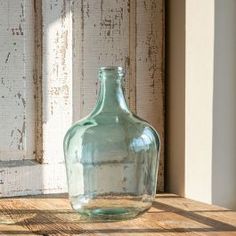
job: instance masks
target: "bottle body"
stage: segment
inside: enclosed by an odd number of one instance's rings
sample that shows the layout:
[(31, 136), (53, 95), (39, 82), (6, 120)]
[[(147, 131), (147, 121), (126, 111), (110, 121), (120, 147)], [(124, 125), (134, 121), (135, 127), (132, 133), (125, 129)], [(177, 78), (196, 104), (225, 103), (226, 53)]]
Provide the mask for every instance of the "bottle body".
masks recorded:
[(85, 216), (93, 219), (106, 220), (116, 220), (132, 218), (148, 209), (155, 198), (159, 157), (160, 141), (157, 132), (146, 122), (133, 115), (126, 107), (122, 106), (121, 101), (115, 102), (114, 98), (113, 89), (106, 85), (105, 87), (113, 98), (107, 100), (107, 105), (105, 100), (86, 118), (78, 122), (71, 127), (67, 133), (64, 140), (64, 147), (67, 175), (68, 186), (70, 201), (73, 209)]

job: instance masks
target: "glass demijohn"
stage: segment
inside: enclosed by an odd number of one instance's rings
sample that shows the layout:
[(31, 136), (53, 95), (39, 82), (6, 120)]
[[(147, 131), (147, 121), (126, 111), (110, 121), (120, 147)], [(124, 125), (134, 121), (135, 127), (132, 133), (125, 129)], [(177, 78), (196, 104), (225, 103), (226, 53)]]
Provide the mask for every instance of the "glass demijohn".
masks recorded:
[(129, 109), (125, 100), (122, 84), (123, 83), (124, 71), (121, 67), (102, 67), (99, 72), (100, 90), (96, 106), (92, 112), (85, 118), (74, 124), (67, 132), (64, 139), (64, 150), (66, 165), (69, 196), (73, 209), (90, 220), (118, 220), (132, 218), (148, 209), (151, 205), (155, 197), (159, 159), (160, 140), (157, 132), (149, 124), (132, 113)]

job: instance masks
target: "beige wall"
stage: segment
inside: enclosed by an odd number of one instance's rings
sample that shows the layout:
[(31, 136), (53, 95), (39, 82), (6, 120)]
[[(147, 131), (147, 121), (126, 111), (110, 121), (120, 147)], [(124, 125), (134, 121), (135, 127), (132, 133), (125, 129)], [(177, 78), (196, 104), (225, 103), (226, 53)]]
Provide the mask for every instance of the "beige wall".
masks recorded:
[(236, 1), (232, 0), (223, 1), (219, 0), (195, 0), (181, 1), (169, 0), (167, 6), (167, 85), (167, 140), (166, 144), (167, 154), (166, 164), (167, 168), (167, 190), (197, 200), (236, 209), (236, 108), (235, 104), (236, 98), (236, 30), (235, 26), (236, 18)]
[(186, 83), (185, 94), (185, 151), (185, 196), (189, 198), (196, 199), (204, 202), (211, 203), (211, 199), (212, 159), (212, 120), (213, 116), (212, 112), (213, 94), (213, 79), (214, 57), (214, 0), (186, 0), (186, 15), (185, 36), (186, 42), (185, 46), (186, 64), (185, 71), (186, 75), (185, 79)]

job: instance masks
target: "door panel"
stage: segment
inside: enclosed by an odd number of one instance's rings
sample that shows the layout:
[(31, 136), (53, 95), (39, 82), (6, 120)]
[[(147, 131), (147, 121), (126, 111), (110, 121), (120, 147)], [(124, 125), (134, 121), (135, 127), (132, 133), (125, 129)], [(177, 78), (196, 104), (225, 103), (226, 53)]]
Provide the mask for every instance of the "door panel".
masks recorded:
[[(0, 41), (1, 59), (0, 64), (4, 78), (0, 88), (1, 96), (8, 96), (6, 100), (0, 102), (1, 109), (0, 120), (0, 127), (5, 131), (0, 133), (0, 197), (33, 194), (67, 192), (65, 169), (63, 158), (62, 143), (65, 132), (71, 124), (72, 113), (71, 96), (72, 98), (71, 87), (72, 79), (71, 74), (72, 48), (71, 29), (72, 25), (71, 0), (10, 0), (0, 1), (0, 24), (1, 30)], [(14, 145), (10, 147), (12, 130), (21, 133), (20, 137), (16, 136)]]
[(98, 88), (97, 76), (99, 67), (113, 65), (118, 66), (122, 66), (126, 69), (125, 86), (125, 90), (126, 98), (132, 111), (136, 112), (139, 116), (150, 122), (160, 133), (162, 146), (161, 151), (158, 184), (158, 189), (163, 192), (164, 186), (164, 93), (163, 68), (163, 59), (164, 25), (163, 10), (164, 4), (162, 0), (127, 0), (123, 1), (107, 0), (85, 0), (81, 1), (74, 1), (73, 16), (73, 53), (74, 57), (73, 68), (73, 79), (74, 102), (73, 109), (74, 121), (87, 115), (95, 104)]
[(159, 171), (158, 189), (163, 191), (163, 162), (164, 118), (163, 95), (164, 90), (163, 81), (163, 0), (49, 0), (0, 0), (0, 131), (0, 196), (11, 196), (31, 194), (65, 192), (67, 189), (62, 145), (65, 132), (70, 127), (72, 122), (87, 115), (95, 104), (98, 89), (97, 80), (97, 73), (99, 66), (110, 65), (117, 65), (125, 67), (127, 74), (125, 84), (125, 88), (127, 100), (132, 110), (150, 122), (161, 134), (162, 144), (161, 163)]
[(35, 134), (34, 130), (35, 124), (35, 116), (34, 83), (33, 79), (34, 63), (34, 28), (33, 1), (29, 0), (1, 0), (0, 3), (0, 85), (0, 131), (0, 161), (31, 159), (34, 159)]

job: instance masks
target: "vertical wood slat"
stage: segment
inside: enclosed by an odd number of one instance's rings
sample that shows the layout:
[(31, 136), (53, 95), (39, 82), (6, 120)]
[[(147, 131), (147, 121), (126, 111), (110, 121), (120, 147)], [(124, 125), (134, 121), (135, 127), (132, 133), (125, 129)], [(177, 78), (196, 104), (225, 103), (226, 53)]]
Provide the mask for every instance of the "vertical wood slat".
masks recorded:
[(137, 65), (136, 63), (137, 70), (136, 78), (137, 98), (136, 102), (137, 106), (137, 114), (152, 124), (159, 132), (161, 139), (161, 146), (160, 163), (158, 181), (158, 191), (164, 191), (164, 92), (163, 69), (164, 60), (163, 51), (164, 36), (163, 27), (163, 0), (139, 0), (137, 3), (137, 48), (136, 57)]
[(73, 48), (74, 52), (73, 57), (73, 120), (75, 121), (88, 114), (94, 106), (97, 95), (97, 71), (100, 66), (113, 65), (124, 66), (127, 72), (125, 86), (126, 97), (130, 106), (131, 110), (136, 111), (138, 115), (150, 122), (159, 132), (161, 136), (162, 144), (161, 159), (159, 171), (158, 190), (163, 191), (164, 181), (163, 173), (164, 169), (163, 153), (164, 149), (164, 114), (163, 93), (164, 93), (163, 80), (163, 1), (161, 0), (103, 0), (94, 1), (90, 0), (83, 0), (79, 1), (74, 1), (73, 10)]
[(129, 106), (131, 110), (135, 113), (137, 112), (137, 108), (136, 101), (137, 103), (136, 92), (136, 60), (137, 40), (137, 24), (136, 20), (137, 16), (137, 5), (136, 0), (129, 0), (128, 2), (129, 22), (129, 62), (128, 66), (129, 72), (129, 76), (128, 80), (129, 86), (128, 85), (129, 90), (127, 91), (126, 89), (126, 95), (128, 92), (129, 102)]
[[(127, 70), (127, 78), (129, 78), (129, 12), (128, 1), (120, 1), (100, 0), (96, 1), (86, 0), (74, 1), (73, 14), (74, 19), (73, 23), (74, 37), (73, 35), (74, 43), (73, 47), (74, 53), (74, 72), (73, 76), (74, 80), (74, 120), (77, 120), (90, 112), (95, 103), (98, 90), (97, 78), (98, 72), (98, 67), (106, 65), (119, 65), (125, 67)], [(126, 80), (125, 87), (126, 91), (130, 91), (128, 79)]]
[[(67, 129), (71, 124), (71, 95), (71, 83), (72, 79), (71, 74), (71, 58), (72, 43), (71, 33), (72, 19), (70, 9), (71, 0), (52, 1), (40, 0), (14, 0), (0, 1), (0, 14), (3, 18), (0, 24), (0, 28), (8, 26), (7, 30), (0, 36), (0, 50), (2, 55), (5, 55), (4, 51), (9, 49), (11, 53), (7, 55), (7, 63), (0, 61), (0, 66), (5, 69), (0, 71), (1, 74), (7, 72), (5, 77), (1, 81), (0, 92), (0, 96), (6, 96), (2, 92), (8, 92), (8, 96), (3, 104), (6, 105), (4, 113), (0, 113), (0, 117), (7, 114), (6, 119), (0, 121), (0, 126), (7, 128), (6, 124), (8, 120), (11, 128), (14, 124), (18, 132), (17, 126), (21, 127), (21, 118), (23, 117), (25, 121), (25, 133), (21, 131), (22, 135), (23, 155), (17, 155), (18, 150), (15, 152), (9, 152), (9, 159), (0, 145), (0, 156), (3, 157), (3, 162), (0, 162), (0, 197), (46, 193), (66, 192), (66, 182), (65, 167), (63, 161), (62, 140)], [(36, 150), (36, 160), (42, 163), (42, 166), (35, 161), (34, 155), (28, 156), (24, 153), (31, 151), (34, 153), (34, 144), (35, 138), (37, 143)], [(4, 137), (0, 137), (1, 142), (8, 140), (9, 134), (4, 131)], [(15, 113), (20, 114), (13, 124), (11, 119)], [(14, 104), (7, 103), (8, 100)], [(22, 160), (28, 158), (33, 160)], [(2, 110), (2, 105), (0, 100), (0, 105)], [(35, 112), (35, 104), (37, 108)]]
[(71, 0), (42, 0), (42, 8), (43, 20), (42, 25), (43, 37), (42, 42), (43, 46), (42, 51), (42, 80), (43, 112), (42, 116), (43, 124), (43, 163), (53, 163), (64, 162), (63, 149), (63, 139), (66, 132), (72, 122), (72, 25), (71, 4)]
[(42, 123), (43, 114), (42, 87), (42, 42), (43, 38), (42, 29), (42, 0), (34, 0), (34, 20), (35, 18), (34, 27), (34, 33), (35, 37), (34, 41), (35, 59), (34, 77), (35, 89), (35, 97), (36, 102), (35, 106), (36, 108), (36, 112), (35, 117), (36, 115), (35, 129), (36, 133), (35, 134), (35, 144), (36, 160), (40, 163), (44, 162), (43, 161), (43, 121)]
[(28, 159), (34, 159), (34, 151), (35, 145), (34, 140), (35, 110), (33, 74), (34, 60), (34, 32), (33, 1), (29, 0), (14, 0), (8, 1), (4, 0), (0, 0), (0, 86), (0, 142), (0, 161), (8, 161)]

